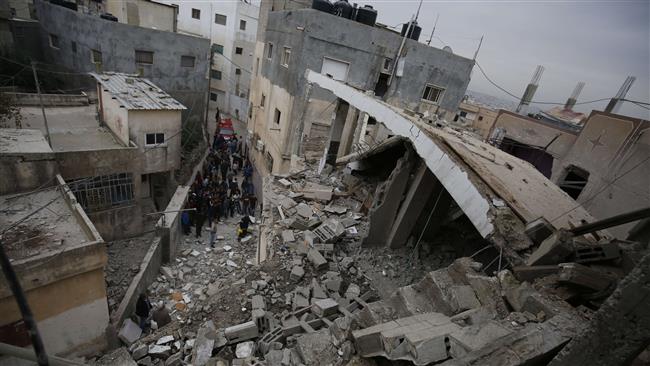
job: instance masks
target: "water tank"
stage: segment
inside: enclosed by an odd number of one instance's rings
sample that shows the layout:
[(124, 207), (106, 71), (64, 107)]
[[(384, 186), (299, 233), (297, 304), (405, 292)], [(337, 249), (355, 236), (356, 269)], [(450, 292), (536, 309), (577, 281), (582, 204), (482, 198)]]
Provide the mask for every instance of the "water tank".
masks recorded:
[(370, 26), (374, 26), (376, 22), (378, 14), (377, 10), (373, 9), (373, 7), (369, 5), (365, 5), (362, 7), (357, 9), (356, 21)]
[(329, 13), (334, 13), (334, 6), (330, 1), (326, 0), (313, 0), (312, 3), (312, 8), (321, 11)]
[(334, 4), (334, 14), (341, 17), (348, 19), (352, 19), (353, 14), (353, 10), (354, 10), (351, 4), (349, 4), (347, 0), (340, 0), (335, 3)]
[[(418, 41), (421, 33), (422, 29), (417, 23), (416, 21), (412, 21), (413, 25), (412, 25), (408, 35), (407, 37), (416, 41)], [(409, 27), (409, 23), (411, 23), (412, 22), (408, 22), (402, 25), (401, 37), (405, 35)]]

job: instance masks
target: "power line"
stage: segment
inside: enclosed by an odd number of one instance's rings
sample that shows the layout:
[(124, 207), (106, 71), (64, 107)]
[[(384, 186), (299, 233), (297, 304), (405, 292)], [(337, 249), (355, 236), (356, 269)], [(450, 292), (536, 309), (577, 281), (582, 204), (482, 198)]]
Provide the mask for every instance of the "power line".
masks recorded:
[[(518, 96), (502, 87), (492, 80), (486, 73), (477, 60), (476, 63), (480, 71), (487, 80), (489, 82), (494, 86), (503, 92), (516, 99), (516, 100), (520, 100), (520, 96)], [(534, 101), (530, 101), (531, 104), (535, 104), (558, 105), (565, 105), (565, 103), (556, 102)], [(608, 100), (610, 100), (613, 98), (599, 98), (601, 99), (592, 100), (583, 102), (575, 103), (575, 105), (591, 104), (592, 103)]]

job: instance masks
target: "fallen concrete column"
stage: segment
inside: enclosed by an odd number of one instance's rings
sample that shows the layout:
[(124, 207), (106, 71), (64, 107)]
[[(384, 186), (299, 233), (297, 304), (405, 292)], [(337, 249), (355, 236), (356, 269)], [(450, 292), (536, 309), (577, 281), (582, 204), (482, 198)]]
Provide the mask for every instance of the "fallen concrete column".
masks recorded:
[(424, 163), (421, 162), (418, 167), (409, 189), (404, 200), (401, 205), (398, 213), (387, 240), (388, 245), (392, 248), (397, 248), (405, 245), (420, 215), (433, 191), (436, 181), (435, 177)]

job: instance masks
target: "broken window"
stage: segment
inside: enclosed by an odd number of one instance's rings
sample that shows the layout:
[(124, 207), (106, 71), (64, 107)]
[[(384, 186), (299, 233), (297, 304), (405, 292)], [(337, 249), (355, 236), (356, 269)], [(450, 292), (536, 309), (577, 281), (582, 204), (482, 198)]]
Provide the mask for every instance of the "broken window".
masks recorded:
[(191, 13), (192, 18), (196, 19), (200, 19), (200, 10), (198, 9), (192, 8)]
[(57, 49), (61, 48), (60, 47), (59, 43), (59, 39), (57, 35), (49, 33), (49, 41), (50, 47)]
[(559, 181), (558, 186), (570, 196), (574, 199), (577, 200), (587, 184), (590, 173), (585, 170), (575, 166), (568, 166), (565, 171), (564, 178)]
[(154, 53), (150, 51), (135, 50), (135, 62), (138, 64), (153, 64), (153, 61)]
[(215, 23), (221, 25), (226, 25), (227, 21), (227, 16), (225, 15), (219, 14), (215, 14)]
[(74, 194), (77, 200), (86, 211), (91, 212), (118, 206), (132, 204), (134, 199), (132, 173), (121, 173), (119, 174), (114, 174), (74, 180), (68, 183), (69, 188)]
[(188, 67), (193, 68), (195, 65), (195, 57), (193, 56), (181, 56), (181, 66), (184, 67)]
[(147, 133), (145, 137), (145, 146), (149, 146), (163, 144), (165, 140), (164, 135), (164, 133)]
[(239, 47), (236, 47), (235, 50), (235, 54), (242, 55), (243, 53), (243, 48)]
[(428, 84), (427, 84), (424, 90), (424, 92), (422, 98), (424, 100), (435, 103), (439, 103), (439, 102), (444, 91), (444, 89), (439, 87)]
[(272, 59), (273, 51), (273, 45), (272, 43), (268, 43), (267, 48), (267, 57), (270, 61)]
[(280, 124), (281, 116), (281, 112), (280, 110), (276, 108), (275, 110), (274, 117), (274, 121), (276, 125), (278, 125)]
[(246, 21), (244, 20), (240, 20), (240, 27), (239, 25), (240, 30), (246, 30)]
[(291, 52), (291, 48), (288, 47), (284, 47), (281, 61), (281, 65), (285, 67), (289, 67), (288, 66), (290, 59)]

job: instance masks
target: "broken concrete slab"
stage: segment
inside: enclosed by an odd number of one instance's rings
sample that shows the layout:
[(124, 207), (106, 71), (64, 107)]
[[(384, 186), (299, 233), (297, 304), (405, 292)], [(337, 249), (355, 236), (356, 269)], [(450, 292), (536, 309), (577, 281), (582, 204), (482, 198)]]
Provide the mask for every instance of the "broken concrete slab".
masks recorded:
[(326, 202), (330, 201), (332, 197), (333, 192), (333, 188), (331, 187), (318, 184), (312, 182), (308, 182), (304, 187), (302, 191), (304, 198), (309, 199), (318, 200)]
[(327, 267), (328, 263), (328, 262), (321, 254), (318, 250), (314, 249), (310, 249), (307, 254), (307, 258), (311, 261), (313, 265), (316, 270), (321, 270)]
[[(92, 364), (98, 366), (137, 366), (136, 362), (132, 358), (128, 351), (125, 347), (121, 347), (104, 355)], [(4, 361), (8, 364), (17, 364), (15, 365), (32, 364), (27, 362), (21, 363), (12, 362), (11, 360)], [(51, 364), (54, 364), (53, 360), (50, 359)]]
[(329, 218), (323, 222), (320, 226), (313, 230), (313, 233), (319, 238), (321, 243), (327, 243), (335, 240), (345, 233), (345, 228), (340, 221), (333, 218)]
[(613, 278), (599, 271), (597, 271), (583, 265), (576, 263), (563, 263), (559, 265), (560, 270), (559, 273), (559, 282), (595, 291), (604, 291), (612, 287), (613, 282)]
[(226, 328), (224, 332), (226, 339), (228, 339), (229, 343), (235, 343), (244, 341), (258, 337), (259, 333), (257, 325), (254, 321), (249, 321), (244, 323), (243, 323)]
[(251, 308), (255, 310), (256, 309), (266, 310), (266, 306), (265, 301), (263, 296), (259, 295), (256, 295), (252, 297), (251, 302), (252, 303)]
[(281, 235), (282, 235), (283, 242), (286, 243), (294, 242), (295, 241), (295, 237), (294, 234), (292, 230), (283, 230)]
[(306, 219), (310, 219), (313, 215), (314, 213), (312, 207), (302, 202), (295, 207), (296, 211), (297, 214)]
[(170, 346), (160, 345), (153, 345), (149, 347), (148, 353), (151, 357), (165, 359), (169, 357), (171, 353), (171, 348)]
[(337, 358), (337, 350), (330, 340), (327, 329), (323, 329), (316, 332), (304, 334), (297, 337), (295, 349), (296, 349), (303, 363), (308, 366), (313, 365), (323, 365), (334, 364)]
[(540, 265), (547, 265), (558, 264), (564, 261), (574, 253), (574, 248), (571, 234), (563, 230), (559, 230), (543, 241), (540, 245), (529, 257), (526, 262), (527, 266)]
[(133, 351), (131, 355), (132, 355), (133, 359), (137, 361), (138, 360), (146, 356), (148, 352), (148, 346), (144, 344), (137, 346)]
[(290, 275), (290, 279), (295, 282), (297, 282), (301, 280), (305, 273), (303, 268), (302, 267), (302, 266), (295, 265), (292, 269)]
[(212, 356), (212, 352), (217, 335), (214, 323), (210, 320), (202, 324), (198, 331), (192, 352), (192, 364), (196, 366), (204, 366)]
[(339, 303), (334, 300), (330, 298), (325, 298), (327, 299), (317, 300), (312, 306), (312, 310), (317, 316), (321, 317), (325, 317), (334, 314), (338, 311)]
[(142, 334), (142, 331), (138, 324), (137, 324), (130, 319), (126, 319), (123, 323), (121, 328), (118, 334), (118, 338), (128, 345), (132, 344), (139, 339)]
[(255, 342), (251, 341), (246, 341), (248, 342), (242, 342), (237, 344), (235, 354), (237, 358), (244, 359), (251, 357), (254, 354), (255, 350)]

